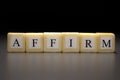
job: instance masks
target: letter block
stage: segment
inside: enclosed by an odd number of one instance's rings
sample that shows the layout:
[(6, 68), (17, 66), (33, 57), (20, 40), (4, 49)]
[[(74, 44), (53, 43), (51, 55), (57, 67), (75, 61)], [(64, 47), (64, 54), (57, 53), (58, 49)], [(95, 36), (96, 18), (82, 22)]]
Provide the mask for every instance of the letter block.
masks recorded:
[(115, 52), (115, 34), (113, 33), (96, 33), (98, 36), (98, 52)]
[(44, 36), (43, 38), (43, 33), (26, 33), (26, 52), (43, 52), (43, 40)]
[(62, 37), (61, 33), (60, 33), (55, 32), (57, 33), (53, 32), (55, 33), (52, 32), (48, 33), (50, 32), (45, 32), (44, 35), (44, 52), (61, 52), (62, 50)]
[(7, 37), (8, 39), (7, 38), (7, 43), (8, 47), (7, 45), (8, 52), (25, 52), (25, 33), (8, 33)]
[(77, 32), (64, 32), (62, 33), (63, 39), (63, 41), (62, 52), (79, 52), (79, 33)]
[(97, 52), (97, 38), (95, 33), (80, 33), (80, 52)]

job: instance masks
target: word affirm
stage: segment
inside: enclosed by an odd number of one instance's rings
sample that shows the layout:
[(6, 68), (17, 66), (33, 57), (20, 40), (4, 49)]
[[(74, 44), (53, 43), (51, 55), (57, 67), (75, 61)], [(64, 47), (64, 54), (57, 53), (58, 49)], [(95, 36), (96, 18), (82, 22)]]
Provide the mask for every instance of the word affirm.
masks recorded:
[(54, 32), (45, 32), (43, 33), (8, 33), (7, 39), (8, 43), (8, 52), (115, 52), (115, 35), (112, 33), (86, 33), (70, 32), (60, 32), (62, 33)]

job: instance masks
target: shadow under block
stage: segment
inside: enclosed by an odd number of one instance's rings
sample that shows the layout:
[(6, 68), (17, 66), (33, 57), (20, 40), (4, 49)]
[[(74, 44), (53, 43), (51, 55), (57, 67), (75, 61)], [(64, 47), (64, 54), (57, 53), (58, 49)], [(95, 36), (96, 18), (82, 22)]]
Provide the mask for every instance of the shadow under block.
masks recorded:
[(96, 33), (98, 36), (98, 52), (115, 52), (115, 34), (111, 33)]
[(25, 52), (25, 33), (8, 33), (7, 38), (7, 44), (8, 46), (7, 45), (8, 52)]
[(62, 50), (62, 37), (61, 33), (56, 33), (58, 32), (54, 33), (50, 32), (51, 33), (44, 33), (44, 52), (61, 52)]
[(71, 33), (67, 32), (63, 32), (62, 34), (63, 40), (63, 41), (62, 45), (63, 43), (62, 48), (62, 52), (79, 52), (79, 33), (75, 32), (69, 32)]
[(94, 33), (80, 33), (80, 52), (97, 52), (97, 43), (98, 45), (97, 40), (97, 35)]
[(26, 52), (43, 52), (43, 33), (26, 33)]

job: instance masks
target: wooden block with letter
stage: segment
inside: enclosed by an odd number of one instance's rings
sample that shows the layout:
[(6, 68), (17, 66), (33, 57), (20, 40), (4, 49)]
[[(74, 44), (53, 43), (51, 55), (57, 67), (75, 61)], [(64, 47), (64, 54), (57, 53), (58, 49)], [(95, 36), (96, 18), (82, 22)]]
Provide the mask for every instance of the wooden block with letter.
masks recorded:
[(8, 33), (7, 38), (7, 46), (8, 52), (25, 52), (25, 33)]
[(55, 32), (45, 32), (44, 35), (44, 52), (61, 52), (62, 50), (62, 37), (61, 33)]
[(96, 33), (80, 33), (80, 52), (97, 52), (97, 48), (98, 50), (97, 46), (98, 42), (97, 44), (97, 38)]
[(26, 52), (43, 52), (43, 40), (44, 36), (43, 38), (43, 33), (26, 33)]
[(79, 52), (79, 33), (77, 32), (64, 32), (62, 33), (63, 39), (63, 41), (62, 52)]
[(97, 33), (98, 39), (98, 52), (115, 52), (115, 34), (113, 33)]

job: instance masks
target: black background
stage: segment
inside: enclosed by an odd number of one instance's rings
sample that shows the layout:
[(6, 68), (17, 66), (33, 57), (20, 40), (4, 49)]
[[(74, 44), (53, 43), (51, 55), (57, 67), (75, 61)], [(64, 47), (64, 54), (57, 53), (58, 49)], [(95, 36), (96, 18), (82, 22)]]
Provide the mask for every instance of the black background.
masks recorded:
[[(70, 12), (3, 12), (1, 16), (1, 21), (0, 28), (1, 26), (0, 32), (4, 33), (7, 32), (116, 32), (114, 26), (112, 26), (112, 23), (109, 23), (108, 25), (108, 21), (104, 16), (100, 16), (98, 13), (98, 16), (91, 15), (89, 16), (80, 16), (80, 14), (79, 12), (75, 12), (67, 15), (62, 15), (63, 13), (66, 14)], [(103, 11), (100, 12), (104, 12), (104, 10), (103, 8), (99, 8), (103, 10)]]

